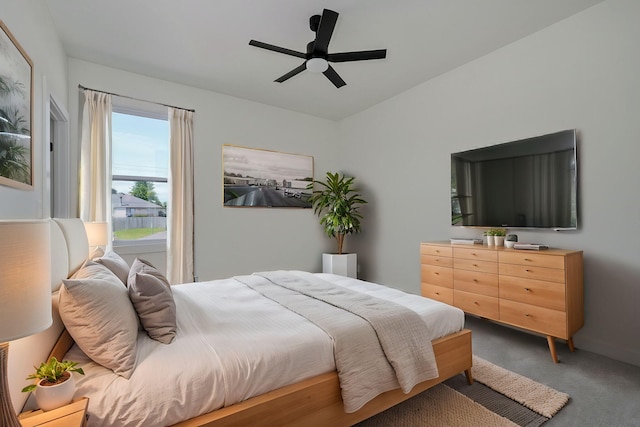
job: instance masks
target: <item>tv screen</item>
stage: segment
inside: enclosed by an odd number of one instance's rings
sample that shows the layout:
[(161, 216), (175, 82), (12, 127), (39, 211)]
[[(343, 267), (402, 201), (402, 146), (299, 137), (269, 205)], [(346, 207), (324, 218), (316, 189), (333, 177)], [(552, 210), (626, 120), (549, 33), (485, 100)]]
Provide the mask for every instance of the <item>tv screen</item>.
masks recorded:
[(457, 226), (571, 229), (577, 228), (577, 179), (576, 130), (566, 130), (555, 133), (497, 145), (451, 154), (451, 212), (452, 225)]

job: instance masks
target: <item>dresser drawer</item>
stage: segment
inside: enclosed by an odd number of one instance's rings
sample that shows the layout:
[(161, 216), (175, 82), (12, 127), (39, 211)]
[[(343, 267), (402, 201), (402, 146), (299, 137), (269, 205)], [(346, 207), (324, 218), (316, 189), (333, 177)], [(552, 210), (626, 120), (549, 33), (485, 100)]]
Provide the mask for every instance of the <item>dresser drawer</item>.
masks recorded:
[(463, 270), (459, 270), (455, 269), (453, 273), (454, 289), (489, 296), (496, 297), (499, 295), (498, 286), (498, 276), (494, 274)]
[(426, 264), (431, 265), (451, 268), (453, 265), (453, 258), (449, 257), (429, 255), (421, 254), (421, 264)]
[(547, 335), (549, 335), (563, 339), (568, 339), (567, 328), (567, 320), (565, 312), (550, 309), (501, 299), (499, 305), (500, 321)]
[(566, 279), (564, 269), (551, 268), (516, 264), (509, 264), (499, 263), (499, 274), (502, 275), (519, 277), (523, 278), (540, 280), (551, 281), (559, 283), (565, 283)]
[(565, 296), (565, 285), (553, 282), (518, 278), (500, 275), (499, 280), (499, 294), (500, 298), (548, 308), (560, 311), (566, 311)]
[(443, 256), (448, 257), (452, 257), (453, 252), (451, 247), (443, 246), (429, 245), (421, 244), (420, 251), (421, 255)]
[(499, 319), (499, 302), (498, 298), (477, 294), (462, 291), (454, 290), (454, 305), (466, 312), (490, 319)]
[(498, 274), (498, 265), (496, 262), (484, 261), (465, 259), (454, 258), (454, 268), (457, 269), (488, 273), (494, 274)]
[(560, 269), (564, 269), (565, 265), (565, 260), (564, 256), (546, 255), (545, 254), (531, 253), (531, 251), (524, 252), (512, 251), (504, 251), (499, 253), (499, 263), (524, 265), (534, 267), (543, 267)]
[(421, 295), (428, 298), (433, 299), (453, 306), (453, 289), (440, 286), (433, 285), (422, 283), (421, 288)]
[(447, 287), (452, 289), (453, 283), (453, 273), (451, 268), (442, 267), (427, 265), (422, 264), (421, 267), (421, 278), (423, 283)]
[(480, 250), (476, 248), (459, 248), (457, 247), (453, 249), (453, 254), (454, 258), (458, 258), (465, 259), (487, 261), (497, 262), (498, 260), (497, 252), (493, 250)]

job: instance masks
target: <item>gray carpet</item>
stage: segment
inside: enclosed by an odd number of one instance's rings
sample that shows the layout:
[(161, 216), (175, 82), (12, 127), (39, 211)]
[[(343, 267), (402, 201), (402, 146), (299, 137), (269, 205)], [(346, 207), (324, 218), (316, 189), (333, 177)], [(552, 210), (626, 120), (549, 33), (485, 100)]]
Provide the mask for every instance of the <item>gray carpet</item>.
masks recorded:
[(467, 316), (466, 327), (472, 330), (473, 353), (490, 362), (567, 393), (571, 396), (570, 402), (557, 414), (543, 425), (546, 427), (636, 427), (640, 426), (640, 367), (621, 362), (580, 349), (579, 334), (573, 339), (577, 348), (575, 352), (570, 352), (567, 345), (558, 341), (556, 345), (560, 362), (556, 365), (551, 359), (545, 337), (520, 331), (471, 316)]

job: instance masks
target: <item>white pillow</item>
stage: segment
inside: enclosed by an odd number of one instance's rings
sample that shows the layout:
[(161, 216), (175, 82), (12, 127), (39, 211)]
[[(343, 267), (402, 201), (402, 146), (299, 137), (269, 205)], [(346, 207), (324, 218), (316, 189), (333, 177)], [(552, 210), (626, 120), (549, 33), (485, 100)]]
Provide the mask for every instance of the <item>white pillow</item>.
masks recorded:
[(87, 263), (89, 268), (93, 270), (96, 276), (64, 280), (59, 293), (59, 307), (60, 315), (68, 331), (83, 352), (95, 362), (110, 369), (118, 375), (129, 378), (135, 369), (138, 326), (136, 313), (128, 296), (127, 290), (116, 276), (103, 266), (98, 266)]

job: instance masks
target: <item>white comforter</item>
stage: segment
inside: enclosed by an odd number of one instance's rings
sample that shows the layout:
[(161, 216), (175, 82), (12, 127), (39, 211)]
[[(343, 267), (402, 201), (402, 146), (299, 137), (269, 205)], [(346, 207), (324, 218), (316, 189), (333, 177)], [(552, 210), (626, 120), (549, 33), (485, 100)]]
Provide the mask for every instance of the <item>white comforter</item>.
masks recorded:
[[(321, 329), (275, 302), (261, 296), (237, 280), (227, 279), (174, 286), (173, 290), (178, 316), (178, 329), (175, 341), (168, 346), (149, 339), (143, 331), (138, 336), (137, 366), (131, 378), (127, 380), (92, 362), (75, 345), (64, 358), (80, 362), (86, 376), (76, 376), (78, 387), (76, 395), (90, 397), (89, 426), (132, 426), (169, 425), (335, 369), (332, 341)], [(348, 288), (393, 301), (415, 311), (430, 325), (431, 340), (462, 329), (465, 316), (460, 310), (437, 302), (382, 286), (340, 276), (317, 274), (321, 278)]]

